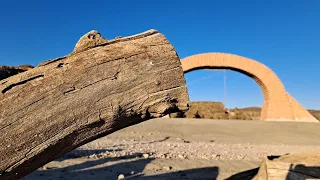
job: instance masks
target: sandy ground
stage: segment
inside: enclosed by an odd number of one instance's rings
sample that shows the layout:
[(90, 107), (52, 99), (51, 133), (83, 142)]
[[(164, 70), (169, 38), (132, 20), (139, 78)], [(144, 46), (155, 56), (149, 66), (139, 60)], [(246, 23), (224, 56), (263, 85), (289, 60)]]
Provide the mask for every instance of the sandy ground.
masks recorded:
[(44, 179), (48, 180), (61, 179), (75, 180), (94, 179), (117, 179), (120, 174), (124, 175), (125, 179), (214, 179), (225, 179), (230, 176), (247, 170), (257, 168), (265, 155), (281, 155), (294, 152), (300, 152), (312, 150), (320, 150), (320, 123), (274, 122), (227, 120), (185, 119), (171, 119), (164, 118), (160, 119), (156, 119), (123, 129), (105, 137), (85, 145), (67, 154), (63, 157), (49, 163), (23, 179), (28, 180), (40, 180)]

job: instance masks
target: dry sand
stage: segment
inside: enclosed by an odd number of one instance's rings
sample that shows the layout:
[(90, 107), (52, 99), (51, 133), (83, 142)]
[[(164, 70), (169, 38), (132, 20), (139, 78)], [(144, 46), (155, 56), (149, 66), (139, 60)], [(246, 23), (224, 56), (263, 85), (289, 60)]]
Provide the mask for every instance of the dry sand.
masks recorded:
[(312, 150), (320, 150), (320, 124), (313, 123), (283, 122), (271, 122), (227, 120), (185, 119), (173, 119), (163, 118), (148, 121), (116, 132), (108, 136), (85, 145), (69, 153), (63, 157), (49, 163), (23, 179), (29, 180), (70, 179), (74, 180), (93, 179), (117, 179), (120, 174), (124, 175), (125, 179), (223, 179), (235, 174), (258, 167), (263, 157), (267, 155), (281, 155), (294, 152), (300, 152)]

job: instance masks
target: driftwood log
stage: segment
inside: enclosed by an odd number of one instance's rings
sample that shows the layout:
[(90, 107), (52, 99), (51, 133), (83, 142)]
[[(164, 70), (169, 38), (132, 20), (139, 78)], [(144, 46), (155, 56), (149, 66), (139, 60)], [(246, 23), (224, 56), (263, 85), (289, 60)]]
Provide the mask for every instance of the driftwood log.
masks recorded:
[(18, 179), (24, 176), (51, 161), (82, 145), (126, 127), (139, 123), (148, 119), (160, 117), (172, 112), (187, 110), (188, 96), (180, 60), (174, 48), (163, 35), (154, 30), (149, 31), (133, 36), (108, 40), (104, 39), (97, 31), (92, 31), (81, 37), (72, 53), (67, 56), (44, 62), (34, 68), (0, 81), (0, 179)]

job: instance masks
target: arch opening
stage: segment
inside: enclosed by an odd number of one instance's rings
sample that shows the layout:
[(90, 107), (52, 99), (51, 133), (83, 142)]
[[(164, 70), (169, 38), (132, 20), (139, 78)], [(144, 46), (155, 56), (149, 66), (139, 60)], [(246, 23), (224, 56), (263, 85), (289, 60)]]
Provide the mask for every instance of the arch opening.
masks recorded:
[(268, 99), (268, 95), (269, 93), (265, 84), (263, 84), (263, 81), (262, 81), (257, 77), (253, 74), (249, 72), (243, 70), (235, 67), (225, 66), (218, 66), (220, 67), (213, 66), (209, 66), (205, 65), (207, 66), (200, 66), (184, 71), (185, 74), (188, 73), (198, 70), (208, 70), (206, 69), (215, 70), (229, 70), (237, 72), (247, 76), (248, 77), (254, 80), (258, 85), (262, 91), (263, 93), (264, 99)]
[(232, 68), (207, 68), (205, 69), (198, 68), (187, 72), (185, 72), (186, 84), (188, 90), (190, 101), (201, 102), (222, 102), (225, 108), (229, 110), (235, 109), (250, 108), (257, 108), (261, 109), (261, 106), (265, 97), (263, 96), (264, 94), (261, 89), (260, 85), (254, 80), (254, 76), (250, 74), (246, 74)]

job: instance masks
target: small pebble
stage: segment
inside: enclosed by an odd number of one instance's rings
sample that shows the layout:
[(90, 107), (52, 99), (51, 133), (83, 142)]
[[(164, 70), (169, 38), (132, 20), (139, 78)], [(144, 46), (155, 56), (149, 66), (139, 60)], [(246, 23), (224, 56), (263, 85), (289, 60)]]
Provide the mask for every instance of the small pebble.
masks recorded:
[(220, 159), (221, 157), (221, 155), (219, 154), (215, 156), (217, 157), (215, 158)]
[(179, 153), (178, 158), (183, 159), (184, 159), (186, 158), (182, 155), (180, 154)]
[(172, 169), (172, 167), (170, 166), (164, 166), (163, 169), (167, 171), (173, 170)]
[(92, 159), (96, 159), (97, 157), (97, 155), (95, 154), (93, 154), (88, 157), (88, 158)]
[(144, 159), (145, 158), (149, 158), (149, 154), (143, 154)]
[(242, 155), (237, 155), (237, 159), (239, 160), (240, 159), (244, 159), (246, 157)]
[(122, 174), (121, 173), (118, 177), (118, 180), (121, 180), (125, 178), (126, 177)]

